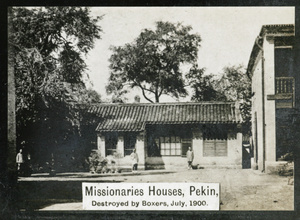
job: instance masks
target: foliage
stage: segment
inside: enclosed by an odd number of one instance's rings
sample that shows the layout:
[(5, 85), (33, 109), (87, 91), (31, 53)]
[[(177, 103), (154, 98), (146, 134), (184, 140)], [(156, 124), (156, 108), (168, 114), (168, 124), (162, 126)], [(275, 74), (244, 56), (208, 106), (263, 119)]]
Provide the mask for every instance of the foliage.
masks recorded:
[[(109, 79), (109, 83), (106, 89), (109, 94), (113, 93), (118, 97), (128, 92), (129, 88), (137, 87), (141, 89), (144, 98), (150, 102), (159, 102), (160, 96), (164, 94), (177, 98), (188, 95), (184, 83), (183, 65), (192, 64), (197, 60), (197, 54), (201, 39), (199, 35), (190, 33), (192, 30), (192, 26), (185, 26), (180, 23), (176, 24), (160, 21), (156, 23), (156, 30), (144, 29), (133, 43), (127, 44), (123, 46), (113, 47), (111, 49), (113, 53), (110, 59), (110, 63), (111, 74)], [(154, 94), (154, 100), (149, 96)]]
[(88, 159), (89, 161), (90, 171), (92, 172), (101, 173), (103, 169), (107, 166), (108, 160), (106, 158), (102, 157), (98, 149), (94, 151), (93, 150)]
[(101, 156), (101, 154), (99, 150), (93, 150), (88, 159), (89, 160), (90, 172), (95, 173), (106, 173), (110, 172), (111, 173), (120, 172), (120, 170), (116, 163), (115, 159), (117, 159), (123, 157), (119, 154), (115, 154), (112, 158), (111, 156), (105, 157)]
[[(101, 19), (101, 17), (91, 18), (89, 8), (75, 7), (42, 7), (30, 8), (14, 7), (9, 9), (9, 44), (12, 45), (15, 56), (14, 57), (15, 82), (16, 90), (16, 107), (18, 143), (25, 141), (26, 145), (31, 148), (34, 161), (38, 156), (34, 155), (37, 151), (45, 157), (56, 148), (60, 145), (74, 144), (79, 141), (77, 137), (80, 132), (79, 110), (76, 106), (79, 104), (86, 104), (95, 101), (99, 102), (100, 97), (95, 91), (86, 89), (84, 82), (85, 78), (87, 78), (86, 65), (83, 58), (94, 45), (94, 41), (100, 38), (101, 27), (97, 24)], [(39, 146), (39, 150), (34, 148)], [(66, 160), (61, 157), (61, 161)]]
[(239, 106), (244, 124), (248, 131), (250, 131), (251, 121), (251, 81), (247, 74), (242, 65), (237, 66), (229, 66), (224, 68), (222, 76), (219, 79), (213, 80), (213, 84), (216, 91), (220, 93), (223, 93), (225, 97), (224, 101), (235, 101), (239, 102)]
[(187, 82), (190, 87), (191, 87), (192, 91), (191, 101), (198, 101), (196, 102), (203, 101), (218, 101), (226, 99), (223, 93), (219, 92), (218, 91), (214, 89), (213, 82), (213, 75), (204, 75), (205, 68), (199, 69), (195, 64), (190, 70), (190, 71), (186, 76)]
[(15, 73), (16, 81), (17, 113), (21, 110), (27, 109), (33, 110), (36, 104), (36, 99), (41, 99), (47, 107), (50, 98), (66, 101), (66, 93), (65, 88), (73, 89), (77, 83), (77, 89), (84, 90), (83, 80), (82, 82), (85, 73), (86, 65), (81, 57), (94, 47), (94, 40), (100, 38), (99, 32), (102, 30), (97, 24), (101, 17), (94, 19), (90, 17), (88, 8), (65, 7), (47, 7), (30, 9), (22, 8), (12, 8), (10, 12), (12, 29), (9, 36), (10, 43), (14, 46), (15, 56)]
[(285, 164), (279, 168), (278, 173), (281, 176), (293, 176), (294, 174), (294, 163), (292, 162), (290, 162)]
[(292, 162), (294, 161), (294, 157), (293, 152), (289, 152), (281, 156), (282, 157), (278, 159), (281, 161), (285, 161)]
[(235, 101), (240, 100), (246, 97), (250, 96), (251, 90), (251, 81), (249, 77), (247, 75), (242, 65), (238, 65), (240, 66), (228, 66), (223, 68), (223, 73), (220, 79), (216, 80), (216, 89), (221, 90), (223, 90), (223, 92), (227, 100), (231, 101)]

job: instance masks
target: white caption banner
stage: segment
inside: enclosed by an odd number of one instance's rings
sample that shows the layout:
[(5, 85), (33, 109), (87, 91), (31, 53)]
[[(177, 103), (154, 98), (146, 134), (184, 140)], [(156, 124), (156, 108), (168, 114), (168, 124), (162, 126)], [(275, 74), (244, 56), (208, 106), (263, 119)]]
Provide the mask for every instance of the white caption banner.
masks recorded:
[(82, 183), (83, 209), (88, 210), (219, 210), (219, 200), (220, 196), (219, 191), (219, 183)]

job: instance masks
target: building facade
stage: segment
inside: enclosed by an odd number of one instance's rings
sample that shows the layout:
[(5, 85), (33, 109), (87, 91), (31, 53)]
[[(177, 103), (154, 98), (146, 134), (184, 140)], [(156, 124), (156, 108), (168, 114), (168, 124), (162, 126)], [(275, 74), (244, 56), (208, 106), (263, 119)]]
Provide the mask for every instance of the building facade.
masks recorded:
[(107, 157), (111, 155), (119, 158), (118, 162), (120, 166), (131, 167), (131, 160), (130, 155), (135, 148), (139, 157), (139, 169), (177, 169), (181, 168), (186, 169), (187, 165), (186, 152), (190, 146), (194, 152), (194, 158), (193, 165), (204, 167), (219, 167), (242, 168), (242, 138), (240, 122), (240, 114), (239, 110), (234, 103), (222, 102), (204, 102), (202, 103), (166, 103), (144, 104), (139, 103), (129, 104), (102, 104), (91, 106), (90, 112), (97, 115), (101, 121), (96, 129), (98, 141), (97, 142), (101, 155)]
[(252, 78), (252, 135), (253, 139), (252, 143), (253, 157), (251, 162), (252, 168), (267, 172), (276, 172), (282, 163), (281, 160), (285, 155), (293, 151), (293, 144), (291, 135), (293, 135), (295, 126), (293, 125), (297, 116), (295, 84), (296, 72), (294, 69), (294, 44), (295, 36), (294, 25), (264, 25), (254, 43), (247, 70), (248, 76)]

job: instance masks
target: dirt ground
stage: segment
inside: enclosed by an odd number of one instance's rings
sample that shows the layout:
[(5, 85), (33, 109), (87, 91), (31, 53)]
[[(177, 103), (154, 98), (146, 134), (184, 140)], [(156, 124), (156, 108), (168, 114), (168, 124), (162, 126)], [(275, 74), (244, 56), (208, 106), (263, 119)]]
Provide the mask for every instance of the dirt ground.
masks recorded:
[[(173, 172), (167, 172), (161, 173), (146, 171), (142, 171), (135, 174), (116, 174), (106, 175), (78, 174), (58, 175), (55, 177), (50, 177), (38, 175), (27, 178), (20, 178), (19, 182), (20, 186), (20, 190), (27, 188), (28, 191), (33, 188), (37, 191), (41, 183), (48, 186), (50, 183), (54, 185), (67, 183), (64, 189), (64, 194), (68, 189), (70, 193), (52, 200), (54, 204), (48, 204), (38, 210), (82, 210), (81, 195), (81, 182), (86, 182), (90, 181), (97, 182), (135, 182), (139, 183), (156, 182), (189, 182), (212, 183), (220, 183), (221, 189), (220, 206), (220, 210), (294, 210), (294, 186), (288, 184), (289, 178), (276, 175), (271, 175), (248, 169), (201, 169), (199, 170), (184, 170)], [(39, 192), (44, 195), (46, 193)], [(35, 184), (34, 188), (32, 184)], [(40, 187), (44, 189), (46, 187)]]

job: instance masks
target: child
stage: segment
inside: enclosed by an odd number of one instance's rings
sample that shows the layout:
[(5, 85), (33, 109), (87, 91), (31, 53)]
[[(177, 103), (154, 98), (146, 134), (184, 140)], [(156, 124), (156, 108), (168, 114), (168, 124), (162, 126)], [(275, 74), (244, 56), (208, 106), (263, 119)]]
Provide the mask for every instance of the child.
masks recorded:
[(134, 149), (130, 156), (131, 156), (132, 162), (132, 166), (133, 164), (132, 170), (135, 171), (137, 170), (139, 158), (138, 160), (138, 154), (136, 153), (136, 149)]

